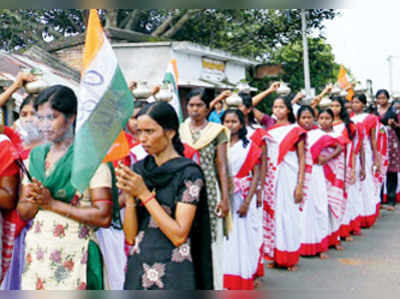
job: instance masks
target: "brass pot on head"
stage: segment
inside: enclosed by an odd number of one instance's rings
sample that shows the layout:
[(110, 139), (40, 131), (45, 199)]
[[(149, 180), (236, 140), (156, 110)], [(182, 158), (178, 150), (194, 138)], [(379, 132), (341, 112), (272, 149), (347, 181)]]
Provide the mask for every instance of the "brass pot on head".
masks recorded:
[(159, 91), (159, 92), (154, 95), (155, 99), (159, 101), (162, 101), (167, 102), (171, 101), (173, 97), (173, 93), (170, 91), (169, 86), (167, 82), (164, 82)]
[(291, 90), (287, 83), (283, 82), (281, 82), (279, 87), (276, 91), (278, 95), (285, 96), (290, 94)]
[(40, 69), (36, 68), (27, 71), (31, 73), (31, 74), (35, 76), (35, 80), (31, 82), (26, 82), (23, 86), (26, 92), (30, 94), (37, 94), (39, 93), (50, 86), (43, 78), (43, 73)]
[(225, 99), (225, 101), (226, 105), (230, 108), (234, 108), (236, 109), (243, 103), (242, 99), (239, 95), (239, 94), (234, 92), (232, 95)]
[(136, 100), (137, 99), (146, 99), (151, 96), (152, 92), (147, 83), (147, 81), (142, 81), (138, 82), (137, 86), (132, 92), (132, 93)]

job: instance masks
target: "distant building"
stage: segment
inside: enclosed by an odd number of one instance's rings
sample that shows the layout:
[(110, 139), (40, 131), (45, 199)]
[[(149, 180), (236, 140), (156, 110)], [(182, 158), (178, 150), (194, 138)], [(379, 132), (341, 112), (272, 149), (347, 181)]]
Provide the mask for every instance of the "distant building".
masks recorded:
[[(22, 54), (12, 53), (0, 52), (0, 86), (3, 90), (12, 84), (20, 70), (29, 70), (34, 68), (39, 69), (43, 72), (42, 79), (49, 85), (62, 84), (71, 88), (77, 93), (79, 89), (80, 73), (37, 46), (33, 46)], [(18, 112), (21, 103), (28, 94), (22, 88), (13, 95), (13, 99), (8, 102), (6, 106), (0, 109), (0, 123), (6, 124), (10, 125), (14, 120), (14, 112)]]
[[(116, 28), (107, 28), (106, 33), (112, 41), (112, 45), (120, 64), (123, 73), (127, 81), (147, 81), (150, 86), (160, 84), (166, 71), (169, 61), (174, 58), (177, 62), (177, 67), (179, 75), (179, 89), (182, 108), (186, 106), (186, 97), (191, 88), (202, 87), (211, 89), (216, 93), (224, 89), (234, 89), (240, 81), (246, 79), (246, 69), (253, 68), (257, 65), (256, 61), (233, 55), (228, 52), (211, 48), (190, 42), (166, 41), (148, 41), (152, 38), (146, 35)], [(80, 72), (84, 42), (84, 34), (45, 45), (48, 52), (76, 70)]]

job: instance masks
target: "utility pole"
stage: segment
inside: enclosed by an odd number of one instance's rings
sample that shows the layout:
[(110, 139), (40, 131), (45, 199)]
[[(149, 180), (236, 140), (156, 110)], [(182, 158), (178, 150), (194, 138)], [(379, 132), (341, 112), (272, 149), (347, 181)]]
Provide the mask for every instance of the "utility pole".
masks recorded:
[(393, 57), (391, 54), (387, 59), (388, 63), (389, 79), (389, 86), (390, 94), (394, 93), (393, 92), (393, 67), (392, 65), (393, 61)]
[(310, 102), (311, 96), (311, 91), (310, 74), (309, 63), (308, 50), (307, 31), (306, 33), (307, 28), (306, 21), (306, 10), (302, 9), (301, 12), (302, 31), (303, 43), (303, 49), (304, 69), (304, 80), (305, 84), (306, 100)]

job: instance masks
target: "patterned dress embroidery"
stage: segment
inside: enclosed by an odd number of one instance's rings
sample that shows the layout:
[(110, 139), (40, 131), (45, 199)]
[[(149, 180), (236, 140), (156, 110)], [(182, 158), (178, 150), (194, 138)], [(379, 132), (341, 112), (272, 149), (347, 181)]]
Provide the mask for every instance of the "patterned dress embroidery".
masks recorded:
[[(22, 277), (21, 288), (24, 290), (79, 290), (86, 289), (87, 277), (88, 246), (90, 239), (95, 239), (95, 232), (93, 228), (50, 211), (43, 210), (39, 210), (32, 222), (32, 225), (26, 235), (25, 244), (25, 264)], [(83, 196), (78, 194), (74, 201), (74, 206), (91, 206), (88, 190)], [(51, 170), (47, 169), (46, 174), (48, 175)]]
[[(209, 209), (210, 217), (211, 232), (212, 240), (216, 240), (216, 229), (217, 219), (216, 209), (219, 202), (218, 193), (218, 185), (217, 174), (215, 165), (216, 153), (216, 146), (217, 148), (216, 141), (210, 143), (205, 147), (199, 150), (200, 158), (200, 164), (204, 174), (207, 192), (207, 196)], [(197, 131), (192, 133), (194, 143), (200, 138), (201, 132)]]
[[(76, 290), (86, 285), (86, 273), (88, 242), (89, 238), (94, 235), (94, 230), (75, 221), (71, 220), (49, 211), (40, 210), (33, 220), (33, 224), (26, 236), (25, 266), (22, 278), (22, 289), (27, 290), (38, 290), (42, 289), (51, 290)], [(70, 246), (62, 246), (67, 243)]]
[[(135, 244), (130, 252), (130, 256), (128, 260), (127, 274), (124, 288), (127, 289), (195, 289), (195, 282), (190, 243), (190, 238), (184, 244), (179, 247), (175, 247), (159, 228), (157, 224), (144, 207), (140, 207), (137, 212), (139, 219), (139, 232), (135, 240)], [(157, 190), (157, 200), (166, 212), (173, 217), (175, 212), (176, 206), (179, 202), (196, 205), (200, 198), (200, 192), (205, 182), (199, 177), (200, 172), (192, 179), (184, 179), (179, 189), (177, 198), (171, 197), (169, 192), (164, 190)], [(170, 183), (167, 189), (171, 188), (176, 183)]]

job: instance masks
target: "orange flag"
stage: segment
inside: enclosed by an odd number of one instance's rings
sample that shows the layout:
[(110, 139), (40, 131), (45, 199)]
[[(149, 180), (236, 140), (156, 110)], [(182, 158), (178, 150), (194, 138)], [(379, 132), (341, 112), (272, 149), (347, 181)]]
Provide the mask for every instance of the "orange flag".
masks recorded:
[(347, 77), (347, 73), (342, 64), (340, 67), (339, 75), (338, 73), (338, 78), (337, 82), (339, 83), (340, 88), (344, 89), (348, 92), (347, 93), (346, 99), (350, 101), (351, 101), (354, 95), (354, 91), (351, 84), (348, 80)]
[(111, 162), (120, 160), (128, 156), (130, 150), (127, 138), (124, 131), (121, 131), (120, 135), (117, 138), (109, 150), (103, 161), (104, 162)]

